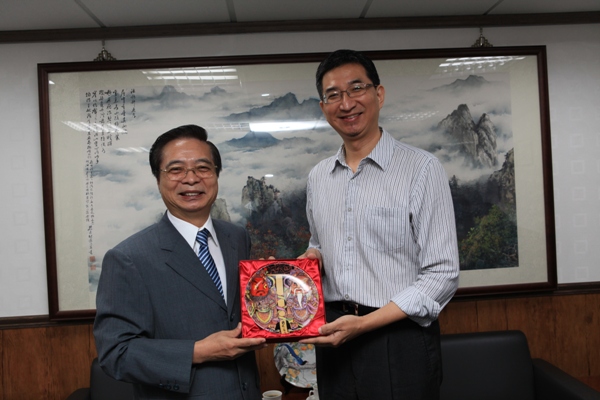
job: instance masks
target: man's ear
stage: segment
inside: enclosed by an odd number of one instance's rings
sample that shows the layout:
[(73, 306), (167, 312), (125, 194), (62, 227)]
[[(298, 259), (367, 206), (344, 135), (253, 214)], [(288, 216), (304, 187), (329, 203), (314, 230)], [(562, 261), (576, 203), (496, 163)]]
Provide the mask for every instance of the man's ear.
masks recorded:
[(381, 109), (383, 107), (385, 99), (385, 89), (383, 85), (378, 85), (376, 89), (377, 96), (379, 100), (379, 108)]
[(319, 104), (322, 112), (325, 116), (324, 108), (324, 104), (323, 101), (320, 101)]

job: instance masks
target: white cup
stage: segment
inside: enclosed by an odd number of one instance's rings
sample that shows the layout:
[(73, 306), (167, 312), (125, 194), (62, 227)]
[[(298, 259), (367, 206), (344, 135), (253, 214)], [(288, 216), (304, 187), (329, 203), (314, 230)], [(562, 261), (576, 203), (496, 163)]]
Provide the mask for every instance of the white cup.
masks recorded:
[(265, 392), (264, 392), (262, 396), (262, 400), (282, 400), (282, 392), (278, 390), (270, 390)]
[(317, 383), (316, 383), (312, 386), (312, 390), (309, 391), (309, 397), (305, 400), (319, 400), (319, 397)]

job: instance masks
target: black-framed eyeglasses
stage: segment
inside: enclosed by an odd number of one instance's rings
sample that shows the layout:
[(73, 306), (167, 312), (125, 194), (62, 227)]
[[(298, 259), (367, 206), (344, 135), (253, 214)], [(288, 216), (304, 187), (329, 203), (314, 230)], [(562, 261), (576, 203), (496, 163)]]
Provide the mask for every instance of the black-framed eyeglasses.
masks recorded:
[(342, 100), (343, 93), (346, 93), (347, 96), (351, 98), (359, 97), (365, 94), (367, 89), (371, 87), (375, 87), (379, 86), (369, 83), (353, 83), (348, 89), (344, 90), (332, 90), (325, 93), (322, 97), (323, 103), (328, 104), (339, 102)]
[(207, 179), (213, 177), (215, 173), (214, 167), (205, 164), (201, 164), (191, 168), (187, 168), (182, 166), (172, 166), (165, 169), (161, 169), (160, 171), (165, 173), (168, 179), (172, 181), (181, 181), (185, 179), (189, 171), (192, 171), (196, 176), (201, 179)]

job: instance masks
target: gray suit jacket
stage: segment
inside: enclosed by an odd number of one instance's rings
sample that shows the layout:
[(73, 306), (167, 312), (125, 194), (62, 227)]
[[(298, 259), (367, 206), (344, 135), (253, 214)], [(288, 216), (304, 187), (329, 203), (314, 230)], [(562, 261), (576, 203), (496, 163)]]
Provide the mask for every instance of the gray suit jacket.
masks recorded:
[(159, 222), (130, 237), (106, 253), (102, 265), (102, 271), (97, 293), (97, 309), (94, 331), (99, 361), (105, 372), (114, 378), (134, 383), (137, 396), (141, 399), (180, 399), (187, 398), (216, 400), (261, 399), (254, 352), (248, 353), (234, 360), (192, 365), (193, 343), (218, 331), (234, 329), (240, 319), (240, 302), (238, 260), (249, 258), (251, 242), (247, 232), (242, 228), (223, 221), (212, 220), (221, 247), (226, 269), (228, 293), (227, 306), (210, 277), (192, 249), (171, 223), (165, 214)]

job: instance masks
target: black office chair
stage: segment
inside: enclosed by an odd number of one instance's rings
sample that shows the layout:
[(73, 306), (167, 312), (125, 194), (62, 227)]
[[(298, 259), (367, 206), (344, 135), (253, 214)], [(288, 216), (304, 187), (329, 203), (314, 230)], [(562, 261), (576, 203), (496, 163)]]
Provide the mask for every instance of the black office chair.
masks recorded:
[(587, 400), (600, 400), (600, 393), (545, 360), (531, 357), (526, 336), (520, 331), (500, 331), (496, 332), (487, 332), (441, 335), (443, 374), (443, 381), (441, 387), (441, 400)]
[(97, 357), (92, 362), (90, 374), (90, 388), (79, 388), (69, 396), (66, 400), (131, 400), (134, 398), (133, 385), (129, 383), (116, 380), (107, 375), (101, 368), (98, 362)]

